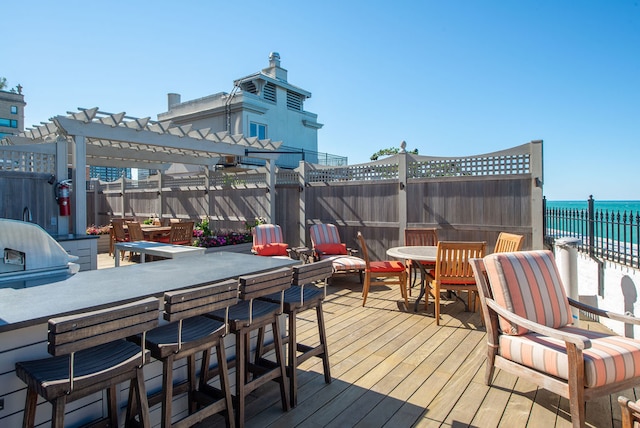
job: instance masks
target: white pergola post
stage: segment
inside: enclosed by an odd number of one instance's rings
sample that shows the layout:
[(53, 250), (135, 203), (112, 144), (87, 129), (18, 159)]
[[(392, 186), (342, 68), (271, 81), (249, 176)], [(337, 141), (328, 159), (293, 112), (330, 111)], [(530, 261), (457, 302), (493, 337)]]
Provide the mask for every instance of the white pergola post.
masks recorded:
[(87, 204), (86, 197), (86, 172), (87, 168), (86, 159), (86, 144), (84, 136), (74, 136), (72, 148), (72, 185), (73, 191), (71, 195), (73, 228), (70, 232), (80, 235), (85, 233), (87, 228), (86, 219)]
[(267, 222), (272, 224), (275, 220), (276, 216), (274, 200), (275, 200), (275, 184), (276, 180), (275, 171), (275, 165), (273, 160), (269, 159), (266, 162), (267, 176), (266, 174), (267, 188), (267, 193), (266, 197), (268, 204), (269, 208), (269, 212)]
[[(67, 179), (67, 167), (68, 145), (66, 139), (61, 138), (56, 141), (56, 165), (55, 180), (58, 182)], [(60, 216), (58, 211), (56, 220), (57, 234), (61, 236), (69, 234), (69, 218)]]

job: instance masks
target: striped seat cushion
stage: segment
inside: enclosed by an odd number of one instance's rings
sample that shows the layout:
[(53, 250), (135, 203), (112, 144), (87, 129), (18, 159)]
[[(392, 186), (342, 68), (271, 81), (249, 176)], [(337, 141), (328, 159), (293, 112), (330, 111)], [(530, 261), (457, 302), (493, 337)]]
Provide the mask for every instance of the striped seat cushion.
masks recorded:
[[(521, 251), (509, 253), (495, 253), (485, 257), (484, 260), (493, 296), (496, 302), (513, 313), (532, 321), (553, 328), (558, 328), (566, 326), (571, 323), (572, 318), (566, 294), (557, 269), (553, 255), (550, 251)], [(528, 329), (515, 325), (500, 317), (500, 327), (503, 333), (515, 335), (528, 333)]]
[(334, 272), (344, 272), (358, 270), (363, 270), (366, 268), (366, 264), (364, 260), (360, 258), (354, 256), (334, 255), (328, 255), (326, 256), (321, 256), (319, 260), (331, 260), (332, 262)]
[[(585, 376), (585, 386), (590, 387), (596, 387), (618, 382), (627, 379), (640, 376), (640, 341), (614, 335), (610, 335), (571, 327), (562, 327), (560, 331), (582, 335), (588, 337), (591, 341), (592, 346), (583, 351)], [(564, 379), (568, 379), (568, 359), (563, 341), (551, 338), (534, 333), (529, 333), (521, 336), (507, 335), (500, 335), (500, 355), (507, 359), (548, 374)]]

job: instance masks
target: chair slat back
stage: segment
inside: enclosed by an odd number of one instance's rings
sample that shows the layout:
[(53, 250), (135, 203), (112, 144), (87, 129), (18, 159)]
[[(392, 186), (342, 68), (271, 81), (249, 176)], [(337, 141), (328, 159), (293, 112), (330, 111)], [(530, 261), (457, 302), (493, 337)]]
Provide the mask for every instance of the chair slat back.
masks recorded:
[(405, 233), (404, 246), (437, 246), (438, 240), (437, 229), (433, 228), (406, 228)]
[(127, 234), (124, 228), (124, 222), (122, 221), (116, 221), (112, 220), (112, 228), (114, 235), (115, 240), (118, 242), (122, 242), (127, 240)]
[(228, 280), (221, 282), (190, 289), (165, 292), (164, 297), (164, 307), (163, 316), (165, 320), (172, 322), (200, 315), (237, 304), (238, 298), (238, 281), (234, 280)]
[(95, 346), (142, 333), (158, 326), (159, 302), (158, 298), (150, 297), (139, 301), (95, 311), (74, 315), (49, 319), (48, 325), (48, 352), (55, 356), (68, 354)]
[(188, 222), (172, 222), (170, 226), (170, 243), (175, 244), (190, 244), (192, 240), (193, 235), (194, 221)]
[(129, 240), (133, 242), (134, 241), (140, 241), (144, 240), (144, 236), (140, 223), (136, 222), (132, 222), (127, 224), (127, 226), (129, 234)]
[(327, 278), (331, 277), (333, 273), (333, 267), (331, 260), (322, 261), (293, 266), (292, 271), (293, 269), (292, 285), (301, 286), (320, 281), (324, 281), (326, 282)]
[(520, 250), (525, 236), (503, 232), (501, 232), (498, 237), (494, 250), (494, 253), (521, 251)]
[(263, 245), (275, 243), (283, 243), (284, 240), (281, 227), (279, 225), (269, 224), (262, 224), (256, 226), (252, 228), (253, 243), (254, 248), (257, 245)]
[(435, 274), (435, 280), (439, 281), (444, 284), (467, 284), (475, 282), (475, 278), (469, 261), (474, 258), (482, 258), (485, 254), (486, 242), (439, 241), (437, 248), (437, 256)]
[(370, 261), (368, 251), (365, 240), (363, 236), (359, 230), (357, 233), (357, 237), (361, 251), (362, 251), (362, 257), (365, 261), (367, 272), (370, 268)]
[(284, 290), (291, 286), (292, 273), (290, 267), (286, 267), (264, 273), (244, 276), (239, 278), (239, 290), (240, 299), (245, 300), (249, 300), (264, 296)]
[(313, 247), (324, 244), (340, 244), (341, 242), (339, 234), (338, 229), (335, 225), (331, 224), (317, 224), (311, 226), (309, 230), (310, 234), (310, 237)]

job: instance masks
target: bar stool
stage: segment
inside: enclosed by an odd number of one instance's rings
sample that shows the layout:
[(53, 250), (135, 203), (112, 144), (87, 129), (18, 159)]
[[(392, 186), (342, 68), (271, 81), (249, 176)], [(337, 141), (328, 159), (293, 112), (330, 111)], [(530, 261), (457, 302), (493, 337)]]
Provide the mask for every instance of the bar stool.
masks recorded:
[[(238, 285), (235, 279), (200, 287), (164, 293), (164, 303), (163, 318), (171, 323), (155, 328), (147, 333), (145, 345), (150, 351), (152, 357), (163, 362), (163, 379), (161, 391), (149, 397), (149, 407), (162, 402), (162, 427), (181, 426), (191, 426), (215, 414), (225, 411), (227, 426), (234, 427), (233, 409), (223, 340), (228, 328), (226, 316), (220, 321), (202, 315), (218, 309), (226, 313), (228, 308), (238, 302)], [(218, 373), (221, 387), (215, 397), (210, 396), (201, 390), (197, 390), (196, 361), (196, 354), (207, 351), (215, 347), (220, 369)], [(171, 425), (173, 397), (188, 392), (189, 408), (189, 415)], [(173, 380), (173, 362), (187, 357), (188, 376), (186, 380), (174, 385)], [(140, 335), (131, 339), (138, 343), (142, 340)], [(201, 380), (200, 385), (205, 382)]]
[[(283, 311), (288, 317), (289, 331), (283, 342), (289, 344), (288, 349), (287, 371), (290, 383), (290, 395), (292, 408), (297, 405), (297, 367), (302, 363), (312, 357), (322, 358), (325, 382), (331, 384), (330, 366), (322, 304), (326, 296), (326, 285), (333, 272), (332, 260), (325, 260), (313, 263), (293, 266), (292, 286), (285, 291)], [(320, 344), (314, 347), (297, 342), (297, 333), (296, 322), (297, 314), (310, 309), (316, 309), (319, 338)], [(260, 298), (272, 302), (279, 302), (279, 297), (276, 293)], [(324, 280), (323, 290), (313, 284)], [(270, 349), (266, 347), (258, 352), (262, 354)]]
[[(158, 325), (159, 303), (158, 298), (147, 298), (132, 303), (80, 314), (50, 319), (48, 323), (48, 351), (53, 357), (16, 363), (16, 375), (27, 384), (27, 392), (23, 427), (34, 427), (38, 394), (51, 403), (53, 408), (51, 426), (60, 428), (64, 427), (65, 404), (106, 389), (107, 393), (107, 415), (99, 420), (114, 427), (118, 426), (116, 385), (126, 380), (130, 380), (129, 404), (126, 417), (131, 417), (132, 402), (137, 401), (141, 426), (150, 427), (149, 413), (142, 366), (150, 360), (149, 351), (124, 339), (129, 335), (142, 334)], [(92, 421), (90, 425), (95, 425), (99, 421)]]
[[(244, 424), (246, 396), (270, 380), (279, 382), (283, 411), (290, 410), (289, 393), (281, 332), (279, 324), (279, 316), (282, 312), (282, 302), (272, 303), (257, 299), (268, 294), (277, 293), (284, 294), (284, 290), (291, 286), (291, 268), (282, 268), (264, 273), (239, 277), (240, 302), (229, 308), (228, 315), (230, 331), (235, 334), (235, 369), (236, 379), (234, 403), (237, 427), (242, 428)], [(264, 328), (271, 324), (277, 364), (262, 358), (256, 352), (252, 362), (250, 343), (251, 332)], [(225, 311), (217, 310), (208, 315), (215, 319), (222, 320), (225, 316)], [(209, 379), (211, 374), (208, 368), (208, 361), (205, 357), (203, 361), (203, 371), (208, 372), (203, 379)]]

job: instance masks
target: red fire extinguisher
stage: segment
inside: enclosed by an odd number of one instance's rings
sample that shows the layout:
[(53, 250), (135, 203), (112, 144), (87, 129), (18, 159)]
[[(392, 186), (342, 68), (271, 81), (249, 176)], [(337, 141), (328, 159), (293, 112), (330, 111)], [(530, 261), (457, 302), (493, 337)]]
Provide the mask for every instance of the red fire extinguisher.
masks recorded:
[(57, 183), (56, 188), (56, 199), (58, 203), (59, 207), (59, 216), (70, 216), (70, 182), (66, 180), (61, 182)]

